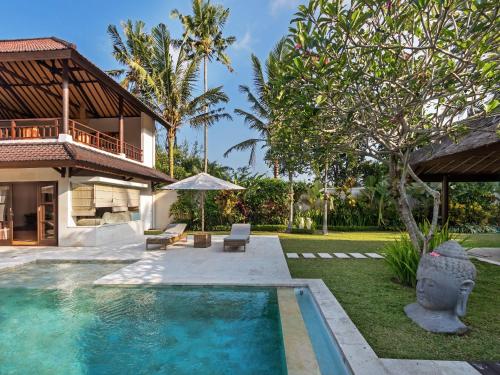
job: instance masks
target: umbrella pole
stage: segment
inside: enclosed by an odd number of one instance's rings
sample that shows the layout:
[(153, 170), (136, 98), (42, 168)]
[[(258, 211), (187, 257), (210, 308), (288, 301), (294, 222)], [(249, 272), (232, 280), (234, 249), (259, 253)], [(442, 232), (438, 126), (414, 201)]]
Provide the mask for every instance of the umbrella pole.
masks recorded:
[(201, 231), (204, 232), (205, 222), (205, 191), (201, 191)]

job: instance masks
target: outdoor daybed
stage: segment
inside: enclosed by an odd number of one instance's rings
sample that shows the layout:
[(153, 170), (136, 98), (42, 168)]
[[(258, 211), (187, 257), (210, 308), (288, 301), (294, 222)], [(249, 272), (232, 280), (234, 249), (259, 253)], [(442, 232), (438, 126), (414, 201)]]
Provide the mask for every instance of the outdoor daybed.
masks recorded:
[(223, 248), (226, 252), (226, 247), (235, 248), (243, 247), (244, 251), (246, 251), (246, 245), (250, 240), (250, 236), (251, 228), (250, 224), (232, 224), (231, 232), (229, 236), (224, 238)]
[(166, 250), (167, 246), (177, 242), (186, 237), (185, 231), (187, 224), (181, 223), (176, 224), (172, 224), (168, 225), (163, 233), (159, 235), (148, 237), (146, 241), (146, 250), (149, 250), (149, 244), (158, 244), (162, 245), (160, 249)]

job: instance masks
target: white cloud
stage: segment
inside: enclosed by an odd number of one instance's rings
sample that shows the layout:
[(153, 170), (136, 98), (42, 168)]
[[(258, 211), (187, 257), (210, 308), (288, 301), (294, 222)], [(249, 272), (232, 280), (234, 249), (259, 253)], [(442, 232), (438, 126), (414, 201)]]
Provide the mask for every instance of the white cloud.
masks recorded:
[(251, 33), (247, 30), (242, 38), (238, 38), (234, 44), (233, 43), (233, 48), (236, 50), (250, 50), (250, 46), (252, 42), (252, 37)]
[(300, 1), (298, 0), (271, 0), (270, 5), (271, 10), (271, 14), (275, 15), (282, 9), (292, 9), (296, 8)]

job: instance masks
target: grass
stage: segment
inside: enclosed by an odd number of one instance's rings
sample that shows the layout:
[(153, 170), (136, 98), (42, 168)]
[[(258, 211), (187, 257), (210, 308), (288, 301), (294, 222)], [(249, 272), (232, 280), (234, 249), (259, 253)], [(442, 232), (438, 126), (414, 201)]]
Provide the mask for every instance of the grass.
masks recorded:
[[(478, 273), (475, 287), (470, 297), (467, 315), (463, 320), (471, 329), (465, 336), (440, 335), (425, 332), (406, 317), (403, 310), (404, 306), (415, 301), (414, 289), (401, 286), (391, 281), (392, 275), (384, 261), (368, 259), (358, 260), (348, 260), (301, 259), (287, 261), (293, 278), (321, 278), (334, 294), (368, 342), (380, 357), (389, 358), (452, 360), (485, 361), (499, 360), (500, 356), (500, 320), (497, 315), (500, 310), (500, 299), (498, 293), (500, 286), (500, 267), (474, 260)], [(363, 252), (380, 250), (386, 242), (399, 237), (399, 233), (378, 232), (333, 233), (327, 236), (315, 235), (300, 235), (280, 234), (280, 239), (285, 252)], [(500, 234), (470, 235), (464, 246), (477, 246), (500, 247)]]

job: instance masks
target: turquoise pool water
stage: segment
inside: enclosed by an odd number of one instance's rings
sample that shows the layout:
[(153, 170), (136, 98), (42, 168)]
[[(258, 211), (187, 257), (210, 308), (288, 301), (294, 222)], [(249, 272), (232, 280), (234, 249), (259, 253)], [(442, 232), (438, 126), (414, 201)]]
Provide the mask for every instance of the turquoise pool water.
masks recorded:
[(297, 288), (295, 291), (296, 297), (316, 356), (322, 375), (351, 375), (352, 373), (345, 363), (339, 347), (333, 336), (332, 336), (310, 291), (306, 288)]
[[(16, 273), (26, 276), (26, 270), (0, 274), (0, 374), (122, 374), (229, 374), (286, 374), (276, 290), (272, 288), (222, 288), (200, 287), (132, 288), (92, 287), (83, 281), (73, 288), (57, 287), (65, 274), (74, 278), (72, 267), (65, 267), (56, 277), (59, 283), (51, 284), (48, 276), (39, 288), (33, 287), (37, 278), (28, 289), (5, 280), (16, 280)], [(78, 265), (78, 273), (85, 272), (82, 268), (94, 265)], [(54, 265), (36, 265), (37, 272), (46, 267)], [(44, 274), (51, 274), (45, 269)]]

